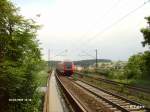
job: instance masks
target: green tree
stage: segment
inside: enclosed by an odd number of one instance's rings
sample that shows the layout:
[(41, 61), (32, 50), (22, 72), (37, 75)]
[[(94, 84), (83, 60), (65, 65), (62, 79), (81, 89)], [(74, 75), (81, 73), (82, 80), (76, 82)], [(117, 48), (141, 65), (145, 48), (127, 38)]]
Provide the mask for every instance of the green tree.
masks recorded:
[[(41, 58), (41, 54), (39, 46), (38, 41), (36, 38), (36, 33), (37, 31), (40, 27), (36, 23), (36, 22), (31, 19), (26, 19), (20, 15), (19, 14), (19, 10), (8, 0), (1, 0), (0, 3), (0, 107), (4, 108), (0, 108), (0, 112), (31, 112), (35, 111), (35, 108), (37, 103), (37, 99), (35, 98), (36, 94), (37, 83), (36, 82), (36, 75), (37, 73), (40, 69), (40, 63), (42, 62)], [(10, 102), (9, 99), (13, 99), (14, 98), (29, 98), (34, 99), (30, 102)]]
[[(150, 47), (150, 15), (149, 17), (145, 17), (146, 21), (147, 19), (148, 26), (146, 28), (142, 28), (141, 31), (143, 35), (144, 39), (144, 42), (143, 40), (142, 44), (145, 48), (146, 45)], [(150, 68), (149, 70), (150, 66), (150, 51), (146, 51), (144, 55), (145, 62), (146, 66), (145, 65), (146, 73), (147, 75), (148, 73), (150, 78)]]
[(149, 72), (150, 74), (149, 65), (150, 67), (149, 63), (150, 65), (149, 61), (150, 57), (150, 52), (148, 51), (143, 52), (145, 53), (139, 53), (130, 57), (126, 66), (125, 67), (124, 73), (125, 73), (127, 79), (145, 79), (150, 78)]
[(130, 57), (127, 64), (125, 68), (125, 73), (127, 74), (125, 74), (127, 78), (127, 79), (136, 78), (136, 79), (144, 77), (141, 75), (143, 75), (143, 71), (145, 66), (145, 60), (143, 58), (143, 54), (141, 53), (134, 55)]
[[(150, 51), (145, 51), (144, 53), (140, 53), (132, 56), (129, 58), (127, 66), (125, 68), (125, 76), (126, 74), (127, 78), (131, 79), (129, 78), (135, 78), (139, 79), (143, 78), (141, 79), (146, 79), (150, 77), (150, 68), (149, 70), (150, 66)], [(142, 28), (141, 31), (143, 35), (144, 39), (144, 41), (142, 43), (143, 47), (147, 46), (145, 45), (149, 46), (150, 44), (150, 17), (145, 17), (146, 21), (147, 19), (148, 26), (146, 28)]]
[(145, 17), (146, 21), (147, 19), (148, 26), (146, 28), (142, 28), (141, 31), (143, 33), (144, 41), (142, 43), (143, 46), (149, 45), (148, 46), (150, 45), (150, 15), (149, 17)]

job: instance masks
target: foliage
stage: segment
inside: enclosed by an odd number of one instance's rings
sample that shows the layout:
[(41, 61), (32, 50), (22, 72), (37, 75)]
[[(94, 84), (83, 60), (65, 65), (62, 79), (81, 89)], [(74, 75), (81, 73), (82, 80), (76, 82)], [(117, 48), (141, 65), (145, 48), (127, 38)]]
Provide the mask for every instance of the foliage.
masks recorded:
[[(20, 112), (35, 111), (37, 106), (37, 101), (36, 95), (38, 98), (38, 94), (36, 93), (36, 89), (38, 85), (36, 81), (36, 74), (42, 69), (40, 65), (42, 63), (40, 50), (39, 46), (38, 41), (36, 38), (36, 33), (40, 26), (36, 24), (36, 22), (31, 19), (26, 19), (20, 15), (19, 16), (18, 8), (17, 8), (8, 0), (1, 0), (0, 3), (0, 107), (4, 107), (0, 109), (1, 112)], [(9, 99), (19, 99), (17, 98), (23, 99), (27, 99), (25, 98), (32, 99), (32, 101), (30, 102), (10, 102)]]
[[(95, 61), (95, 59), (88, 59), (90, 60), (86, 60), (74, 61), (74, 64), (77, 65), (85, 67), (91, 66), (91, 65), (95, 64), (96, 59)], [(97, 63), (102, 62), (111, 62), (111, 60), (105, 59), (98, 59), (97, 61), (99, 62)]]
[(143, 73), (142, 72), (144, 68), (144, 66), (143, 68), (144, 62), (142, 54), (136, 54), (138, 55), (134, 55), (129, 58), (128, 63), (125, 69), (126, 71), (125, 72), (127, 76), (127, 79), (136, 78), (138, 78), (139, 77), (140, 79)]
[(126, 77), (123, 70), (114, 70), (116, 69), (112, 70), (107, 74), (109, 75), (105, 75), (112, 79), (117, 79), (121, 80), (122, 79), (126, 79)]
[(138, 79), (142, 78), (143, 79), (149, 77), (149, 69), (147, 67), (147, 61), (146, 59), (149, 54), (150, 57), (150, 52), (146, 51), (148, 52), (142, 53), (144, 54), (140, 53), (136, 55), (131, 56), (128, 61), (128, 63), (125, 69), (125, 73), (127, 77), (127, 79), (135, 78)]
[(124, 69), (115, 70), (111, 70), (110, 74), (109, 72), (109, 77), (115, 79), (121, 79), (119, 80), (128, 79), (139, 79), (137, 80), (141, 79), (146, 80), (144, 79), (150, 78), (149, 62), (150, 52), (148, 51), (143, 52), (145, 53), (139, 53), (130, 57), (127, 64), (124, 68)]
[(148, 46), (150, 45), (150, 15), (149, 17), (145, 17), (145, 19), (146, 19), (149, 26), (146, 28), (142, 28), (141, 31), (143, 33), (144, 41), (142, 43), (143, 46), (149, 45)]
[[(126, 66), (124, 67), (123, 71), (121, 70), (113, 70), (109, 73), (109, 77), (116, 79), (129, 79), (133, 80), (131, 79), (142, 80), (146, 80), (150, 79), (150, 68), (149, 70), (150, 66), (150, 51), (146, 51), (143, 53), (139, 53), (130, 57)], [(147, 22), (149, 26), (146, 28), (141, 29), (141, 33), (142, 31), (144, 38), (144, 42), (143, 40), (142, 45), (145, 47), (147, 44), (149, 47), (150, 43), (150, 17), (146, 17), (145, 19), (149, 22)]]
[[(48, 67), (46, 63), (47, 62), (43, 62), (41, 66), (45, 67), (42, 69), (44, 70), (42, 70), (38, 73), (37, 74), (37, 79), (36, 80), (39, 86), (43, 87), (47, 85), (47, 81), (48, 77), (49, 74), (47, 73), (48, 69)], [(50, 72), (51, 74), (51, 69)]]

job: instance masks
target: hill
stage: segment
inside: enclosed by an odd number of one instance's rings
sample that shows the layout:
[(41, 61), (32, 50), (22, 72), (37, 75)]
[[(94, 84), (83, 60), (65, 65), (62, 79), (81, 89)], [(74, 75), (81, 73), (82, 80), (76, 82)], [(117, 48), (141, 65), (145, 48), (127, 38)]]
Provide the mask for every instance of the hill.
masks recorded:
[[(86, 67), (91, 65), (95, 64), (96, 60), (94, 59), (88, 59), (90, 60), (86, 60), (74, 61), (74, 64), (77, 65)], [(99, 62), (111, 62), (111, 60), (107, 59), (99, 59), (97, 60), (99, 64)]]
[[(77, 65), (86, 67), (91, 65), (95, 64), (95, 59), (87, 59), (89, 60), (84, 60), (74, 61), (74, 64)], [(99, 64), (99, 62), (111, 62), (111, 60), (107, 59), (99, 59), (97, 60)], [(61, 61), (49, 61), (49, 64), (54, 66), (55, 65), (59, 62)]]

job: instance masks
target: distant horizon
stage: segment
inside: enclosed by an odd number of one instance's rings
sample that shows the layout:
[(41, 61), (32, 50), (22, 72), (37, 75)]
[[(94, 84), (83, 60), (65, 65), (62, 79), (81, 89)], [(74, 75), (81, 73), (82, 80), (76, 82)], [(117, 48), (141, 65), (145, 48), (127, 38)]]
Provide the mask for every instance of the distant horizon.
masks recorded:
[[(97, 60), (108, 60), (113, 62), (118, 61), (122, 61), (127, 62), (128, 60), (127, 61), (123, 60), (116, 60), (106, 59), (102, 59), (101, 58), (97, 59)], [(91, 60), (96, 60), (96, 59), (94, 59), (90, 58), (92, 59), (87, 59), (75, 60), (69, 60), (72, 61), (78, 61)], [(46, 61), (65, 61), (63, 60), (43, 60)]]

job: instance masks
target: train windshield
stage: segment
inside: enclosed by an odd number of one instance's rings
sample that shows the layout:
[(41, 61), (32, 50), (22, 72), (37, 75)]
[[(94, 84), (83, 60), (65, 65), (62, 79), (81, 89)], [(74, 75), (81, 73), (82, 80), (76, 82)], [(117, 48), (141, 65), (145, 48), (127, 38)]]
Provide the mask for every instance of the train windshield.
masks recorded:
[(71, 67), (72, 66), (72, 62), (64, 62), (64, 65), (67, 67)]

